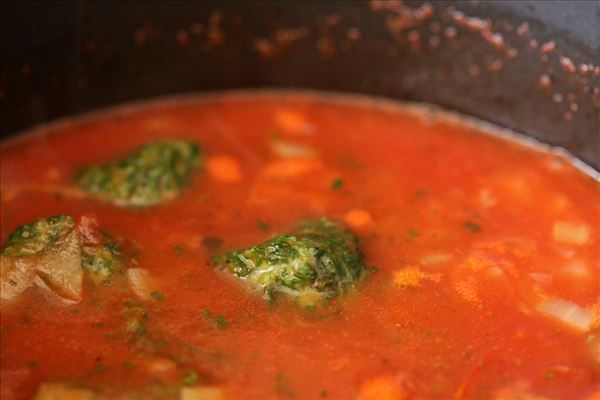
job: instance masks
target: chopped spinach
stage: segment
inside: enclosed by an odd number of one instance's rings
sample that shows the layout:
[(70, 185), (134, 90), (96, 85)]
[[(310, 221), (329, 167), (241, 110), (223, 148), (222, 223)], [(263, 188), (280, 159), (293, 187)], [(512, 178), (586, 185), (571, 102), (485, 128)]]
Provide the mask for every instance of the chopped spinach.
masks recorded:
[(163, 140), (146, 144), (124, 159), (96, 166), (87, 167), (83, 169), (77, 180), (78, 185), (85, 190), (120, 206), (153, 206), (175, 198), (189, 182), (193, 172), (201, 164), (201, 153), (197, 144), (184, 140)]
[(344, 180), (341, 178), (335, 178), (331, 183), (331, 189), (333, 190), (337, 190), (341, 188), (344, 184)]
[(356, 236), (342, 226), (327, 219), (304, 221), (294, 233), (278, 236), (260, 244), (248, 248), (219, 255), (214, 258), (214, 267), (232, 274), (244, 282), (251, 288), (262, 293), (265, 298), (270, 300), (275, 294), (282, 294), (290, 297), (303, 306), (319, 304), (324, 300), (338, 296), (358, 281), (364, 273), (362, 262), (362, 256)]
[(481, 226), (478, 224), (474, 222), (470, 221), (466, 221), (463, 225), (464, 228), (473, 233), (476, 233), (480, 231), (481, 230)]
[(42, 253), (49, 248), (65, 240), (70, 233), (75, 229), (75, 221), (72, 216), (64, 215), (59, 215), (46, 218), (42, 218), (30, 223), (21, 225), (14, 231), (10, 235), (5, 245), (0, 254), (4, 256), (13, 257), (20, 257), (37, 255)]

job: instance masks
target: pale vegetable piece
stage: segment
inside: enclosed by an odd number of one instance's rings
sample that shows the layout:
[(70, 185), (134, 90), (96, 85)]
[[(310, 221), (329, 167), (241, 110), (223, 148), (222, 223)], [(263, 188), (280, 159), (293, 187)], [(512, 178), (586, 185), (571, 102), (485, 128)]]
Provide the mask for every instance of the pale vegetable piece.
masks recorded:
[(169, 358), (156, 356), (149, 356), (144, 362), (147, 370), (153, 374), (163, 374), (173, 372), (177, 370), (177, 363)]
[(222, 389), (218, 387), (210, 386), (196, 386), (192, 387), (183, 387), (181, 390), (180, 400), (221, 400), (225, 399), (225, 397)]
[(280, 109), (274, 112), (274, 119), (277, 126), (284, 132), (294, 134), (309, 134), (314, 132), (314, 126), (309, 123), (305, 114), (295, 110), (287, 109)]
[(355, 229), (364, 227), (371, 224), (373, 220), (370, 213), (364, 209), (354, 208), (345, 213), (343, 216), (344, 221), (350, 226)]
[(94, 215), (82, 216), (79, 222), (69, 215), (58, 215), (50, 217), (38, 219), (30, 223), (21, 225), (11, 233), (0, 253), (0, 285), (2, 289), (1, 298), (3, 302), (14, 300), (29, 287), (37, 286), (50, 291), (65, 300), (76, 302), (81, 299), (84, 272), (96, 283), (109, 281), (113, 273), (121, 271), (123, 256), (119, 249), (119, 245), (100, 229)]
[(82, 293), (82, 282), (83, 278), (82, 259), (79, 237), (78, 233), (73, 231), (62, 246), (50, 249), (46, 254), (42, 256), (34, 268), (36, 273), (53, 292), (64, 298), (74, 301), (80, 301)]
[(155, 292), (157, 288), (153, 278), (148, 270), (144, 268), (129, 268), (126, 272), (128, 283), (131, 289), (135, 295), (139, 298), (143, 300), (150, 300), (152, 297), (151, 293)]
[(281, 179), (298, 177), (321, 169), (323, 165), (319, 159), (311, 158), (292, 158), (288, 159), (284, 159), (271, 162), (265, 166), (263, 170), (265, 175), (272, 178), (277, 178)]
[(534, 272), (529, 274), (530, 277), (537, 282), (542, 284), (547, 285), (551, 284), (553, 281), (553, 276), (547, 273), (538, 272)]
[(443, 253), (431, 253), (433, 254), (426, 255), (422, 257), (420, 261), (421, 263), (422, 264), (427, 266), (432, 265), (437, 265), (445, 263), (451, 260), (452, 259), (452, 255), (451, 254)]
[(361, 384), (355, 400), (404, 400), (408, 399), (408, 395), (403, 388), (400, 380), (387, 376), (383, 376), (368, 380), (367, 380)]
[(590, 273), (588, 266), (586, 262), (582, 260), (573, 260), (563, 266), (560, 270), (562, 273), (571, 277), (579, 279), (585, 279), (589, 277)]
[(272, 141), (272, 148), (275, 154), (281, 157), (286, 158), (304, 158), (316, 156), (317, 152), (313, 148), (283, 140), (276, 139)]
[(48, 382), (42, 384), (39, 388), (34, 399), (35, 400), (103, 400), (104, 397), (88, 389), (73, 387), (67, 385), (63, 383), (56, 383)]
[(81, 267), (82, 263), (82, 256), (80, 244), (80, 236), (75, 226), (75, 222), (72, 217), (64, 216), (57, 216), (38, 220), (29, 224), (21, 225), (11, 234), (0, 255), (0, 284), (2, 288), (1, 299), (5, 301), (13, 300), (28, 288), (36, 285), (45, 287), (62, 298), (73, 301), (79, 301), (81, 297), (83, 272)]
[(538, 395), (531, 393), (530, 388), (529, 390), (530, 384), (523, 381), (519, 381), (508, 386), (497, 389), (493, 391), (492, 396), (492, 400), (551, 400), (547, 397)]
[(572, 302), (559, 298), (554, 298), (543, 301), (536, 306), (537, 311), (562, 323), (578, 331), (584, 332), (590, 329), (594, 320), (594, 316), (586, 309)]
[(553, 236), (554, 240), (560, 243), (571, 245), (580, 246), (585, 245), (589, 240), (591, 233), (591, 229), (588, 224), (568, 221), (556, 221), (553, 226)]
[(206, 161), (207, 170), (211, 177), (218, 181), (226, 183), (236, 183), (242, 180), (242, 176), (241, 169), (238, 161), (233, 157), (226, 155), (219, 155), (210, 157)]
[(30, 263), (25, 260), (14, 260), (8, 257), (0, 257), (0, 298), (4, 301), (11, 301), (15, 299), (23, 292), (30, 287), (34, 285), (35, 278), (35, 274), (32, 268), (30, 268)]

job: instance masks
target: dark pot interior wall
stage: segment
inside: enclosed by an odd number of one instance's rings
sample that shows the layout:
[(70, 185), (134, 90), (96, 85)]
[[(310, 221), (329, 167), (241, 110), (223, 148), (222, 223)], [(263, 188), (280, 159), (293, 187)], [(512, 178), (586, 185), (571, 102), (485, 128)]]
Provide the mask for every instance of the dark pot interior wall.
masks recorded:
[[(169, 94), (234, 88), (291, 87), (344, 91), (402, 99), (432, 102), (515, 129), (546, 142), (566, 148), (596, 168), (600, 165), (599, 137), (600, 83), (599, 48), (600, 2), (485, 1), (451, 2), (306, 1), (150, 2), (72, 1), (64, 2), (1, 2), (1, 54), (0, 93), (1, 131), (3, 137), (36, 124), (83, 111), (132, 100)], [(566, 23), (565, 15), (577, 23)]]

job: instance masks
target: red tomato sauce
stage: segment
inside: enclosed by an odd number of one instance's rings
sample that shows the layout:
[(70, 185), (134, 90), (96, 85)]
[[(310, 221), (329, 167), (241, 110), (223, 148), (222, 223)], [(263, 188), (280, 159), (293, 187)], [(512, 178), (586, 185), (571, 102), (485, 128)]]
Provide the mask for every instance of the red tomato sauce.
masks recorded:
[[(52, 301), (32, 287), (16, 303), (2, 308), (1, 317), (1, 398), (32, 399), (42, 382), (69, 382), (117, 397), (150, 386), (160, 388), (146, 397), (177, 398), (182, 384), (216, 386), (227, 399), (297, 398), (302, 399), (527, 399), (588, 399), (600, 390), (599, 319), (599, 184), (560, 156), (494, 136), (436, 114), (381, 102), (305, 94), (247, 94), (170, 101), (113, 110), (83, 119), (40, 128), (36, 133), (1, 143), (1, 242), (19, 225), (54, 214), (95, 215), (102, 228), (134, 245), (136, 265), (150, 271), (161, 298), (140, 300), (126, 286), (84, 287), (82, 300), (75, 305)], [(324, 216), (345, 223), (359, 236), (368, 273), (354, 291), (311, 312), (284, 301), (269, 303), (222, 276), (210, 266), (213, 253), (247, 247), (290, 230), (299, 220)], [(99, 199), (70, 196), (68, 190), (81, 166), (117, 159), (145, 143), (162, 138), (186, 138), (201, 145), (204, 162), (180, 197), (165, 204), (145, 209), (121, 208)], [(133, 345), (123, 330), (123, 303), (132, 298), (146, 306), (148, 338), (154, 342), (152, 351)], [(545, 307), (559, 298), (584, 318), (579, 325)]]

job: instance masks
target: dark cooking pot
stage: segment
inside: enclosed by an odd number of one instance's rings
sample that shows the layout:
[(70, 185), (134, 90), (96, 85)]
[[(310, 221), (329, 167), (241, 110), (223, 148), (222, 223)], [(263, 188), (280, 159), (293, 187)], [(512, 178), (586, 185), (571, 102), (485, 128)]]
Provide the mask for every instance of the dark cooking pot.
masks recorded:
[(0, 87), (1, 130), (2, 138), (36, 124), (84, 111), (137, 99), (170, 94), (235, 88), (290, 87), (340, 91), (430, 102), (512, 128), (550, 144), (565, 148), (596, 168), (600, 167), (599, 134), (600, 84), (600, 3), (595, 1), (546, 2), (538, 1), (438, 1), (430, 3), (419, 1), (339, 1), (115, 2), (111, 1), (15, 2), (1, 2), (1, 64)]

